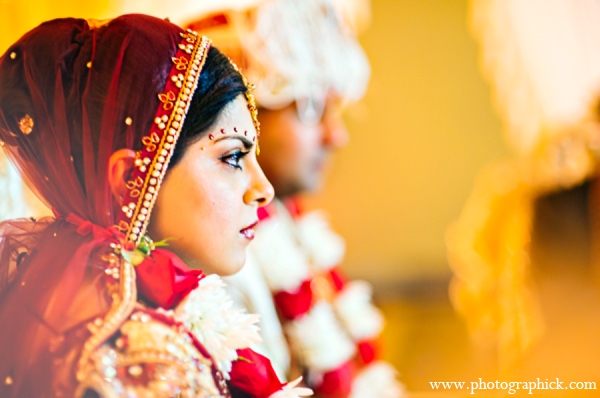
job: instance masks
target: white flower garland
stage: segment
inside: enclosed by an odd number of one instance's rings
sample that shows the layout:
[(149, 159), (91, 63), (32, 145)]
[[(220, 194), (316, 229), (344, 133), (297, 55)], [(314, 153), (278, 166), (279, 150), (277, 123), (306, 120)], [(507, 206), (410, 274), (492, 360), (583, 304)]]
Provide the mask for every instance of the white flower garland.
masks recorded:
[(370, 364), (363, 370), (359, 374), (353, 381), (351, 393), (348, 398), (362, 398), (366, 397), (389, 398), (400, 398), (405, 396), (405, 388), (403, 384), (397, 381), (396, 377), (397, 371), (389, 364), (382, 361), (377, 361)]
[[(197, 288), (192, 291), (174, 310), (175, 318), (182, 322), (204, 346), (225, 378), (229, 379), (233, 361), (238, 360), (237, 349), (247, 348), (252, 344), (260, 343), (261, 339), (257, 323), (259, 319), (259, 314), (248, 314), (244, 309), (233, 308), (233, 302), (225, 289), (225, 284), (218, 275), (212, 274), (201, 279)], [(313, 391), (309, 388), (297, 387), (302, 378), (299, 378), (281, 387), (283, 388), (273, 394), (268, 398), (294, 398), (307, 397), (313, 395)]]
[(380, 311), (371, 302), (372, 290), (371, 285), (364, 281), (350, 281), (336, 297), (334, 304), (335, 310), (343, 324), (354, 340), (358, 342), (362, 340), (374, 338), (380, 334), (383, 328), (384, 319)]
[(293, 348), (311, 370), (319, 372), (326, 372), (337, 368), (353, 357), (356, 352), (356, 347), (341, 327), (330, 304), (324, 301), (319, 301), (308, 313), (298, 319), (291, 321), (287, 326), (287, 330), (292, 341)]
[(268, 285), (272, 291), (293, 291), (298, 289), (303, 281), (307, 279), (310, 273), (309, 266), (309, 261), (305, 253), (298, 247), (293, 236), (291, 236), (289, 230), (283, 225), (281, 220), (276, 217), (272, 219), (267, 219), (260, 222), (259, 229), (260, 233), (257, 233), (251, 247), (260, 265)]
[[(346, 283), (342, 291), (337, 293), (332, 303), (321, 300), (314, 305), (307, 314), (288, 322), (285, 328), (290, 339), (291, 348), (309, 369), (309, 376), (316, 385), (324, 373), (337, 369), (357, 353), (355, 342), (378, 337), (382, 329), (384, 321), (381, 313), (371, 302), (372, 290), (370, 285), (363, 281), (352, 281)], [(284, 211), (260, 223), (252, 249), (272, 291), (294, 291), (305, 280), (328, 271), (341, 263), (346, 248), (343, 239), (331, 230), (323, 212), (313, 212), (293, 221), (281, 206), (279, 210)], [(396, 371), (391, 365), (382, 361), (376, 361), (366, 366), (353, 381), (350, 398), (374, 397), (387, 398), (399, 398), (405, 396), (403, 384), (396, 380)], [(270, 398), (289, 398), (280, 391)]]
[(298, 236), (304, 248), (308, 251), (312, 260), (312, 265), (319, 271), (326, 271), (340, 264), (343, 259), (345, 251), (345, 242), (343, 238), (331, 230), (325, 213), (321, 211), (314, 211), (301, 217), (296, 223), (298, 232)]
[(256, 314), (247, 314), (244, 309), (233, 308), (233, 302), (226, 292), (224, 283), (218, 275), (212, 274), (201, 279), (198, 287), (191, 292), (174, 310), (176, 317), (187, 327), (209, 352), (219, 369), (228, 380), (232, 365), (232, 362), (238, 358), (236, 350), (261, 342), (259, 328), (256, 324), (260, 316)]

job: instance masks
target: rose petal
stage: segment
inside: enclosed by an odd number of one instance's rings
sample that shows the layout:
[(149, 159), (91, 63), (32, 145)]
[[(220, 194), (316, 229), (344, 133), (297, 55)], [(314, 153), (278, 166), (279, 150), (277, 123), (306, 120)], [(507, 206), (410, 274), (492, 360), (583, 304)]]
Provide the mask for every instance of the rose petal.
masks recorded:
[(248, 393), (253, 397), (268, 397), (281, 389), (283, 385), (279, 380), (271, 364), (270, 360), (248, 348), (237, 350), (239, 359), (233, 362), (230, 375), (231, 384), (236, 388)]
[(350, 394), (354, 377), (354, 369), (351, 362), (347, 362), (336, 369), (323, 374), (321, 382), (316, 386), (312, 386), (316, 394), (325, 398), (345, 398)]
[(313, 293), (311, 287), (311, 281), (306, 279), (300, 286), (297, 291), (293, 292), (282, 291), (278, 292), (274, 295), (274, 299), (276, 306), (282, 317), (289, 319), (294, 319), (306, 313), (310, 310), (313, 300)]
[(150, 255), (145, 258), (143, 262), (136, 267), (137, 285), (140, 296), (151, 303), (166, 309), (170, 309), (177, 305), (188, 293), (198, 286), (198, 282), (202, 276), (201, 270), (191, 270), (173, 253), (164, 249), (155, 249)]

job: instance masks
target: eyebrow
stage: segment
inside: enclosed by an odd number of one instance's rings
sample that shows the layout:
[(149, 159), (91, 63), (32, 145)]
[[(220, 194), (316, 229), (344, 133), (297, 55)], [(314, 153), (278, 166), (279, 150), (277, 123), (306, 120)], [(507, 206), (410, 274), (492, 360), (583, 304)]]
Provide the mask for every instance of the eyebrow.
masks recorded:
[(217, 142), (229, 139), (235, 139), (241, 141), (245, 148), (245, 149), (249, 150), (250, 149), (254, 146), (253, 142), (246, 137), (244, 136), (238, 136), (228, 135), (226, 136), (222, 136), (217, 138), (212, 142)]

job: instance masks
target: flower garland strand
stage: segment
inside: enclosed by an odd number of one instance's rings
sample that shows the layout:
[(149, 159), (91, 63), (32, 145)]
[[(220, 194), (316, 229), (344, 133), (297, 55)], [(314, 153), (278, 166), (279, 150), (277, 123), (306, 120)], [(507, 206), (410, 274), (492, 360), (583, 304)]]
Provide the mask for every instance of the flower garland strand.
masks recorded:
[[(251, 250), (264, 275), (290, 341), (290, 347), (308, 374), (308, 385), (324, 398), (373, 396), (389, 398), (396, 398), (404, 396), (404, 387), (396, 378), (396, 372), (392, 366), (377, 359), (377, 340), (383, 327), (383, 315), (371, 302), (371, 286), (363, 281), (346, 282), (337, 267), (343, 259), (345, 248), (344, 240), (331, 230), (323, 212), (313, 212), (305, 215), (295, 214), (280, 202), (274, 202), (263, 211), (264, 216), (258, 227)], [(291, 207), (297, 208), (294, 201)]]
[(195, 336), (207, 349), (227, 380), (232, 367), (232, 362), (238, 359), (237, 350), (262, 342), (257, 324), (260, 317), (258, 314), (247, 314), (244, 310), (233, 307), (233, 302), (226, 292), (224, 283), (218, 275), (214, 274), (201, 279), (197, 288), (191, 291), (187, 296), (174, 310), (176, 316)]

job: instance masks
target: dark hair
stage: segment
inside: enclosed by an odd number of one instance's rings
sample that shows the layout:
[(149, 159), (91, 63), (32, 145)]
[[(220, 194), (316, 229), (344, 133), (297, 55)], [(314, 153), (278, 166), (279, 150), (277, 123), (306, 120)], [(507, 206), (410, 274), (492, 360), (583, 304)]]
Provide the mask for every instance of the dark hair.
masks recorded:
[(179, 162), (188, 146), (202, 137), (207, 130), (212, 127), (225, 107), (241, 94), (245, 93), (247, 89), (239, 72), (235, 70), (230, 60), (213, 46), (208, 53), (205, 64), (199, 77), (198, 84), (193, 96), (189, 109), (170, 163), (170, 168)]

